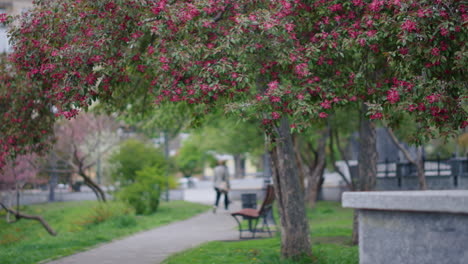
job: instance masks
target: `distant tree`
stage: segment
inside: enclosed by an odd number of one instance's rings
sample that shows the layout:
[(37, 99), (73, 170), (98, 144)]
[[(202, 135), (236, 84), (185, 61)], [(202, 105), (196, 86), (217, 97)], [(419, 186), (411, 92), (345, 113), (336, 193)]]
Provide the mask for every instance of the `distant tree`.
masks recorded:
[(192, 141), (205, 151), (213, 151), (219, 153), (233, 155), (235, 167), (234, 176), (237, 178), (242, 177), (245, 172), (242, 169), (241, 162), (249, 154), (257, 155), (263, 152), (264, 140), (263, 132), (255, 121), (245, 122), (241, 122), (231, 117), (226, 117), (219, 111), (211, 114), (205, 117), (204, 121), (198, 128), (191, 130), (193, 140)]
[(137, 178), (137, 171), (139, 171), (146, 167), (155, 167), (165, 169), (168, 164), (162, 152), (150, 144), (141, 141), (136, 139), (128, 139), (120, 144), (119, 148), (111, 154), (109, 161), (113, 168), (111, 174), (112, 180), (120, 185), (118, 186), (126, 186), (135, 183)]
[(84, 184), (88, 186), (95, 194), (98, 200), (102, 201), (106, 201), (105, 193), (97, 183), (92, 178), (90, 174), (90, 169), (96, 166), (99, 156), (109, 152), (113, 148), (117, 146), (119, 139), (116, 133), (117, 125), (113, 118), (103, 115), (95, 115), (91, 113), (87, 113), (67, 122), (58, 123), (55, 130), (56, 140), (53, 151), (55, 152), (58, 159), (66, 163), (72, 170), (71, 172), (78, 175), (84, 180)]
[(10, 207), (0, 200), (0, 209), (3, 209), (7, 211), (7, 218), (9, 214), (13, 214), (17, 221), (21, 219), (26, 219), (39, 221), (49, 234), (54, 235), (55, 237), (56, 233), (50, 226), (41, 216), (24, 214), (20, 210), (19, 192), (23, 187), (26, 182), (34, 180), (40, 169), (37, 155), (31, 154), (26, 155), (22, 155), (18, 156), (14, 162), (8, 162), (0, 173), (2, 186), (7, 189), (13, 187), (16, 192), (16, 197), (17, 209), (15, 210)]
[(189, 177), (197, 173), (201, 173), (202, 172), (205, 159), (208, 154), (202, 150), (199, 146), (189, 139), (184, 141), (182, 146), (179, 150), (174, 160), (176, 165), (178, 169), (185, 177)]

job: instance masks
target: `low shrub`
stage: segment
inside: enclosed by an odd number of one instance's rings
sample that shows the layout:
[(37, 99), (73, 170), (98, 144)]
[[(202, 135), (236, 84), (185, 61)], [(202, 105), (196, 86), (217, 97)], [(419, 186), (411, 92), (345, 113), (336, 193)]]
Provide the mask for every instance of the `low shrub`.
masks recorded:
[(164, 188), (165, 180), (164, 173), (162, 169), (158, 167), (146, 167), (141, 170), (136, 172), (135, 182), (127, 186), (124, 186), (117, 194), (117, 198), (127, 203), (134, 208), (137, 214), (150, 214), (156, 212), (159, 205), (161, 193), (161, 189)]
[(112, 222), (115, 227), (120, 228), (125, 228), (129, 227), (134, 226), (137, 224), (137, 221), (134, 215), (122, 215), (112, 219)]
[(123, 203), (113, 202), (106, 203), (101, 203), (93, 207), (90, 214), (86, 215), (83, 219), (76, 223), (80, 226), (90, 226), (102, 223), (111, 219), (118, 218), (124, 216), (129, 216), (134, 214), (133, 209)]

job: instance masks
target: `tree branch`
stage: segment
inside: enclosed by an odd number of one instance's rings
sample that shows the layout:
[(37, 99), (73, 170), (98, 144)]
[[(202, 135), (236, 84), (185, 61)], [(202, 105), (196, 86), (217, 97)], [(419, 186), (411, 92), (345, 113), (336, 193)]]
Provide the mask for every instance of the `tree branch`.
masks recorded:
[(348, 180), (344, 174), (336, 164), (336, 159), (334, 153), (334, 147), (333, 149), (334, 143), (333, 130), (331, 127), (330, 123), (328, 122), (329, 131), (330, 135), (329, 148), (330, 146), (330, 154), (332, 166), (333, 166), (335, 170), (341, 177), (343, 179), (350, 190), (353, 190), (353, 187), (349, 180)]
[(40, 216), (29, 215), (21, 213), (18, 211), (16, 211), (8, 207), (1, 202), (0, 201), (0, 206), (8, 212), (14, 215), (18, 219), (25, 218), (23, 219), (34, 220), (39, 221), (47, 231), (50, 235), (54, 236), (58, 235), (57, 234), (44, 219)]
[(415, 165), (417, 165), (416, 160), (413, 159), (407, 149), (403, 147), (404, 146), (400, 143), (391, 129), (387, 127), (388, 134), (389, 134), (393, 142), (403, 153), (406, 159), (411, 163)]

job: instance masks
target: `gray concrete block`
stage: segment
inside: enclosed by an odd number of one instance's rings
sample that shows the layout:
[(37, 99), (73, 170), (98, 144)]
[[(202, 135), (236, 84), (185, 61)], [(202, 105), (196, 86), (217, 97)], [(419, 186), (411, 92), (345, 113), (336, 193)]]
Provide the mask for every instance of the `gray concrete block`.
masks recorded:
[(367, 192), (343, 193), (342, 206), (358, 209), (359, 215), (359, 233), (360, 241), (359, 246), (360, 264), (468, 264), (468, 190), (457, 190), (447, 191), (409, 191)]
[(455, 264), (464, 264), (468, 263), (468, 215), (418, 212), (416, 213), (408, 212), (360, 210), (359, 214), (360, 258), (360, 264)]
[(343, 207), (362, 209), (391, 210), (402, 211), (444, 212), (451, 213), (463, 213), (468, 214), (468, 190), (452, 190), (434, 191), (397, 191), (375, 192), (347, 192), (343, 193), (342, 203)]

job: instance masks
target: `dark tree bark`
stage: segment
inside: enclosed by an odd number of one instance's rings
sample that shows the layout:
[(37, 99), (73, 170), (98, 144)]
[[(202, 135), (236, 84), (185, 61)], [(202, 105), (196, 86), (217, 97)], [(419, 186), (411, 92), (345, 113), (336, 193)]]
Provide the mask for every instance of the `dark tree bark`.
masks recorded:
[(2, 203), (0, 201), (0, 206), (8, 212), (14, 215), (15, 215), (16, 219), (18, 220), (24, 218), (24, 219), (33, 220), (39, 221), (42, 225), (47, 231), (50, 235), (55, 236), (57, 234), (50, 226), (41, 216), (29, 215), (16, 211), (8, 207)]
[(336, 164), (336, 160), (334, 148), (335, 143), (336, 145), (340, 151), (342, 158), (345, 162), (349, 169), (349, 163), (341, 149), (339, 142), (339, 138), (337, 129), (332, 129), (334, 128), (330, 127), (330, 154), (331, 162), (335, 170), (340, 176), (343, 180), (347, 186), (349, 190), (353, 191), (354, 189), (352, 181), (348, 180), (345, 175)]
[(284, 258), (298, 258), (303, 255), (311, 255), (311, 243), (309, 233), (309, 227), (305, 210), (304, 196), (301, 187), (297, 170), (292, 139), (288, 119), (283, 117), (280, 126), (276, 128), (277, 136), (271, 139), (272, 149), (271, 147), (272, 169), (272, 173), (281, 223), (281, 253)]
[[(311, 208), (315, 208), (316, 201), (317, 201), (320, 188), (323, 182), (323, 175), (326, 164), (326, 154), (325, 150), (326, 146), (326, 142), (329, 135), (326, 129), (320, 132), (321, 136), (318, 140), (316, 150), (310, 142), (300, 142), (300, 137), (294, 137), (294, 145), (296, 156), (296, 162), (299, 170), (300, 182), (305, 194), (305, 199), (307, 203)], [(304, 146), (305, 151), (300, 148)], [(304, 187), (304, 179), (306, 183)], [(312, 158), (312, 153), (314, 154)]]
[(99, 201), (105, 202), (107, 201), (106, 199), (105, 192), (101, 189), (99, 185), (98, 185), (89, 177), (88, 177), (84, 171), (80, 169), (78, 173), (84, 180), (84, 184), (88, 186), (94, 193)]
[(412, 158), (410, 154), (406, 148), (400, 143), (391, 129), (387, 129), (388, 133), (390, 136), (393, 142), (402, 152), (407, 160), (416, 167), (418, 181), (421, 190), (426, 190), (427, 188), (424, 166), (423, 152), (423, 148), (422, 146), (418, 146), (417, 151), (417, 157), (416, 159)]
[(315, 208), (315, 205), (318, 198), (319, 191), (323, 182), (323, 174), (325, 169), (326, 163), (326, 142), (329, 135), (328, 129), (321, 132), (321, 136), (318, 141), (316, 154), (317, 153), (315, 161), (315, 165), (313, 169), (311, 167), (311, 172), (309, 177), (307, 189), (309, 192), (308, 197), (308, 201), (310, 204), (311, 208)]
[[(359, 137), (359, 145), (358, 168), (358, 182), (355, 187), (357, 191), (371, 191), (375, 189), (377, 169), (377, 162), (376, 137), (376, 129), (375, 124), (368, 119), (365, 115), (367, 111), (367, 106), (363, 103), (362, 105), (360, 122)], [(358, 233), (358, 219), (355, 211), (352, 240), (353, 244), (358, 244), (359, 240)]]

